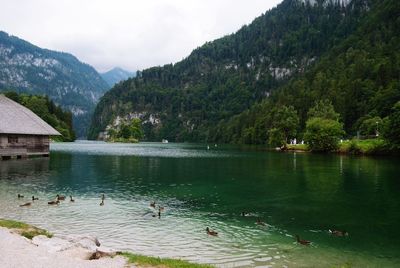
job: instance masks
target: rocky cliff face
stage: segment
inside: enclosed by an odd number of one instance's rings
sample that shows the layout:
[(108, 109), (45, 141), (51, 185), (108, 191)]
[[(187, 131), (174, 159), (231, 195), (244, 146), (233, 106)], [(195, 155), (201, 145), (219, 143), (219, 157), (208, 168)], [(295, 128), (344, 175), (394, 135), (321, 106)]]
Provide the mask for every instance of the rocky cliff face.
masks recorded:
[(52, 100), (71, 111), (74, 117), (74, 125), (79, 136), (84, 136), (86, 132), (86, 126), (91, 115), (95, 105), (99, 99), (109, 87), (93, 67), (81, 62), (71, 54), (63, 53), (40, 48), (16, 37), (11, 36), (4, 32), (0, 32), (0, 90), (9, 90), (34, 94), (44, 94), (49, 96)]

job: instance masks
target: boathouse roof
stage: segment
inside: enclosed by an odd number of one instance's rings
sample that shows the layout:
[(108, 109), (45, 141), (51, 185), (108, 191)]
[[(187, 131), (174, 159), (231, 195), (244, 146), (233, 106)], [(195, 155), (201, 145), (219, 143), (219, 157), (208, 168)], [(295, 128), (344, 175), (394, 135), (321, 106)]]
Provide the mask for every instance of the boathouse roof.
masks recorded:
[(8, 98), (2, 94), (0, 94), (0, 134), (13, 134), (36, 135), (62, 135), (29, 109)]

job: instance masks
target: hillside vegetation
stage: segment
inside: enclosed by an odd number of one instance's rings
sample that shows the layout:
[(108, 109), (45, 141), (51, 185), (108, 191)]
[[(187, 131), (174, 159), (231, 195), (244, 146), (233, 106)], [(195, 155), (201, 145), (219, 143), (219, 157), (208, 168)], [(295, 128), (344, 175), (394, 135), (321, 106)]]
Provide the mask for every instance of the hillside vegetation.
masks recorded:
[(164, 138), (174, 141), (212, 141), (230, 143), (264, 144), (268, 142), (276, 121), (276, 112), (285, 105), (298, 116), (296, 131), (288, 133), (287, 139), (296, 137), (301, 140), (305, 131), (308, 111), (320, 100), (329, 100), (339, 114), (339, 122), (343, 125), (346, 137), (354, 135), (365, 121), (376, 117), (382, 120), (393, 112), (393, 105), (400, 100), (399, 73), (399, 35), (399, 3), (394, 0), (377, 1), (371, 0), (353, 0), (346, 5), (339, 1), (320, 1), (311, 5), (309, 1), (285, 0), (281, 4), (262, 15), (236, 33), (208, 43), (195, 50), (185, 59), (178, 63), (152, 68), (138, 72), (138, 76), (117, 85), (102, 98), (96, 108), (89, 134), (90, 138), (95, 139), (101, 131), (133, 118), (141, 118), (146, 140), (160, 140)]

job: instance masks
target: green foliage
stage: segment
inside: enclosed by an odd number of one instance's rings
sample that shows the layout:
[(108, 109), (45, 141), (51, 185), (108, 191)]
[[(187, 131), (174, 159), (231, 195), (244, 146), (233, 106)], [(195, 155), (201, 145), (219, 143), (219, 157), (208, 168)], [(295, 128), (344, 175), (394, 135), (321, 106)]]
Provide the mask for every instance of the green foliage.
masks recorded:
[(149, 266), (153, 267), (172, 268), (211, 268), (214, 266), (203, 264), (199, 264), (191, 263), (186, 261), (174, 259), (162, 258), (152, 257), (135, 254), (125, 252), (120, 254), (121, 255), (127, 258), (128, 258), (129, 263), (135, 264), (141, 267), (143, 266), (145, 267)]
[(338, 113), (336, 113), (334, 108), (330, 100), (325, 99), (317, 102), (315, 104), (307, 113), (309, 119), (310, 118), (316, 117), (338, 121), (340, 116)]
[[(379, 116), (374, 116), (376, 117), (368, 118), (364, 119), (361, 124), (359, 128), (360, 133), (361, 135), (370, 136), (379, 136), (380, 133), (383, 128), (384, 128), (383, 121)], [(380, 125), (380, 130), (379, 128)]]
[(384, 137), (388, 140), (395, 149), (400, 149), (400, 101), (393, 106), (392, 110), (393, 112), (389, 115), (386, 129), (384, 133)]
[(338, 149), (339, 142), (340, 138), (344, 135), (343, 127), (341, 123), (335, 120), (330, 119), (326, 119), (318, 117), (315, 117), (308, 120), (306, 124), (306, 131), (304, 135), (304, 138), (309, 147), (313, 151), (321, 151), (319, 152), (332, 151)]
[(129, 123), (124, 122), (116, 129), (112, 128), (108, 130), (109, 140), (109, 141), (118, 142), (132, 142), (136, 143), (137, 142), (141, 139), (143, 138), (143, 134), (142, 125), (140, 119), (135, 118), (128, 122)]
[(69, 111), (65, 111), (59, 106), (55, 105), (53, 101), (49, 100), (48, 96), (29, 95), (23, 94), (18, 94), (14, 92), (5, 92), (5, 96), (21, 104), (29, 109), (37, 115), (62, 134), (62, 137), (54, 137), (52, 138), (58, 141), (75, 141), (75, 133), (73, 129), (72, 115)]
[(271, 124), (272, 128), (269, 131), (269, 141), (270, 145), (275, 146), (286, 146), (288, 139), (295, 137), (299, 123), (299, 118), (295, 109), (291, 106), (283, 106), (278, 108), (277, 108), (272, 111), (271, 117)]
[(281, 130), (276, 128), (273, 128), (268, 131), (269, 141), (269, 145), (274, 147), (278, 147), (285, 146), (287, 142), (284, 136), (284, 134)]
[(0, 227), (3, 227), (14, 230), (21, 235), (29, 239), (31, 239), (36, 236), (40, 235), (44, 235), (50, 238), (54, 235), (45, 230), (32, 226), (28, 224), (16, 221), (10, 220), (0, 219)]
[(339, 152), (343, 153), (358, 154), (373, 155), (382, 154), (386, 154), (390, 152), (390, 147), (389, 149), (388, 144), (385, 140), (381, 139), (372, 139), (362, 140), (352, 139), (352, 140), (341, 143), (339, 148)]

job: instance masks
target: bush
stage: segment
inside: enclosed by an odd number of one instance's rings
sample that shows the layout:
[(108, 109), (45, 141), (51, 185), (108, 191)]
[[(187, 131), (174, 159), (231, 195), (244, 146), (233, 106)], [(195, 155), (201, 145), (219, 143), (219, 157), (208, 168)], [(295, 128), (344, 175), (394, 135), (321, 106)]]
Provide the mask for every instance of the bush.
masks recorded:
[(344, 136), (343, 126), (341, 123), (335, 120), (321, 118), (319, 117), (315, 117), (308, 120), (306, 124), (306, 131), (304, 137), (309, 146), (310, 150), (315, 151), (333, 151), (338, 149), (339, 141), (343, 134)]

